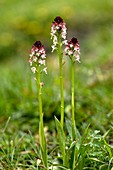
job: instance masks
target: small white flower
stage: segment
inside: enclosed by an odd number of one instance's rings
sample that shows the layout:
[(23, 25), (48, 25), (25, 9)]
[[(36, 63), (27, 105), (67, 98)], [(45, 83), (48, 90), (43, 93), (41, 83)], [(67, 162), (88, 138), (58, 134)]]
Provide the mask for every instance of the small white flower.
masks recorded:
[(58, 26), (56, 26), (57, 31), (60, 27)]
[(47, 68), (46, 66), (43, 70), (47, 75)]
[(43, 48), (39, 50), (40, 55), (41, 53), (45, 53), (45, 52), (44, 48)]
[(36, 67), (31, 67), (31, 71), (35, 74), (36, 70)]
[(68, 50), (68, 55), (72, 55), (73, 53), (73, 51), (72, 50)]
[(71, 49), (73, 46), (73, 44), (70, 44)]
[(37, 159), (37, 163), (38, 167), (41, 162), (41, 160), (39, 159)]
[(32, 53), (29, 55), (31, 60), (32, 57), (34, 55)]
[(54, 46), (56, 46), (58, 42), (57, 37), (58, 36), (54, 36), (53, 38), (53, 42)]
[(37, 57), (35, 56), (33, 56), (33, 61), (36, 62), (37, 61)]
[(65, 40), (61, 42), (64, 44), (67, 45), (67, 40)]
[(62, 34), (62, 38), (65, 39), (66, 39), (66, 35)]
[(52, 52), (57, 48), (53, 45), (51, 46), (52, 48)]
[(37, 53), (38, 49), (38, 48), (36, 48), (35, 50)]
[(66, 48), (63, 50), (66, 52), (68, 52), (69, 48), (67, 45)]
[(47, 58), (46, 57), (46, 54), (42, 54), (41, 57), (43, 59)]
[(38, 52), (35, 54), (38, 56), (40, 56), (40, 53)]
[(77, 60), (80, 64), (80, 58), (79, 54), (76, 54), (75, 59), (76, 57), (76, 62)]
[(45, 60), (41, 60), (41, 58), (38, 62), (40, 63), (38, 64), (45, 65)]
[(31, 54), (33, 56), (35, 53), (33, 50)]
[(54, 35), (53, 38), (54, 42), (57, 42), (58, 40), (56, 35)]
[(55, 34), (56, 33), (56, 29), (53, 25), (51, 28), (51, 34)]
[(31, 59), (29, 60), (30, 66), (32, 66), (32, 60)]

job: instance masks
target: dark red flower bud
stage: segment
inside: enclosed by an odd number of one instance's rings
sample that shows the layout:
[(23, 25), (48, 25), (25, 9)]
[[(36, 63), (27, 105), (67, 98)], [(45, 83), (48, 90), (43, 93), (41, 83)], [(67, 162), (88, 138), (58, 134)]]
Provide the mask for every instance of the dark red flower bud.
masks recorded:
[(63, 19), (59, 16), (57, 16), (54, 20), (55, 22), (59, 24), (62, 23), (63, 23)]
[(39, 49), (43, 46), (42, 45), (40, 41), (36, 41), (33, 45)]
[(78, 42), (77, 38), (73, 37), (71, 40), (71, 44), (72, 42), (75, 46), (77, 42), (78, 44)]

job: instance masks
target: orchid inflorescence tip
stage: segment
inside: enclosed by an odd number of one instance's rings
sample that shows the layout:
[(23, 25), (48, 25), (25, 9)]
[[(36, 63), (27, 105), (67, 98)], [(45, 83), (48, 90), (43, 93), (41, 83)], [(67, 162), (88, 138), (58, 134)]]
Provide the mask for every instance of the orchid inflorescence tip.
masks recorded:
[(77, 38), (73, 37), (70, 41), (68, 41), (64, 50), (66, 55), (68, 55), (73, 62), (78, 61), (80, 64), (80, 46), (78, 41)]
[(47, 75), (47, 69), (45, 60), (46, 58), (46, 53), (44, 47), (40, 41), (36, 41), (33, 45), (30, 51), (30, 56), (29, 61), (31, 68), (31, 70), (34, 74), (39, 71), (37, 69), (38, 66), (41, 67), (41, 71), (44, 71)]
[(51, 30), (51, 34), (50, 32), (51, 36), (52, 41), (53, 39), (52, 52), (57, 49), (58, 41), (58, 35), (61, 35), (62, 43), (62, 44), (66, 44), (67, 42), (66, 37), (67, 31), (66, 24), (60, 16), (57, 16), (52, 23)]

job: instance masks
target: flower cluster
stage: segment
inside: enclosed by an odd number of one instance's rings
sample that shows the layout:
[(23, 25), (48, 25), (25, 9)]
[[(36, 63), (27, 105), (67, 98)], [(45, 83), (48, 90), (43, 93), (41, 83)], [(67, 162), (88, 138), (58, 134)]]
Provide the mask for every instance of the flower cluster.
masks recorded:
[(30, 52), (32, 53), (30, 53), (30, 57), (29, 61), (31, 68), (31, 70), (34, 74), (39, 71), (37, 70), (38, 66), (41, 67), (41, 71), (44, 71), (47, 75), (47, 67), (45, 67), (46, 63), (45, 64), (46, 55), (44, 47), (41, 43), (40, 41), (36, 41), (33, 45)]
[(65, 50), (65, 54), (69, 56), (71, 59), (71, 61), (72, 59), (74, 63), (75, 61), (75, 60), (79, 62), (80, 62), (80, 55), (79, 57), (80, 53), (80, 46), (78, 41), (77, 38), (74, 37), (69, 41), (68, 42), (66, 45)]
[(53, 39), (52, 52), (56, 49), (57, 49), (58, 39), (58, 37), (60, 34), (62, 41), (63, 39), (62, 43), (65, 44), (66, 44), (67, 41), (66, 38), (67, 31), (66, 33), (67, 27), (66, 29), (66, 24), (60, 16), (57, 16), (52, 23), (51, 30), (51, 34), (50, 32), (51, 36), (52, 41)]

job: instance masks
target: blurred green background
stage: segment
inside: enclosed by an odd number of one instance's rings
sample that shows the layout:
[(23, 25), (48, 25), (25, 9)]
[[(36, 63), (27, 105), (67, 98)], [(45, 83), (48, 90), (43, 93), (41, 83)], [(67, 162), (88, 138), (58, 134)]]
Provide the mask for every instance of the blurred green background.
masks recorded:
[(52, 0), (34, 0), (30, 1), (24, 0), (17, 1), (11, 0), (10, 1), (6, 0), (1, 0), (0, 3), (0, 59), (6, 59), (9, 57), (14, 57), (14, 58), (26, 56), (33, 42), (39, 39), (44, 43), (50, 53), (50, 29), (51, 23), (56, 16), (60, 15), (64, 19), (67, 24), (68, 32), (68, 39), (72, 36), (76, 36), (80, 39), (81, 49), (84, 57), (88, 53), (93, 51), (94, 58), (100, 54), (103, 49), (105, 51), (109, 41), (109, 51), (106, 51), (107, 56), (110, 53), (112, 48), (110, 42), (112, 41), (113, 37), (112, 31), (113, 27), (113, 16), (112, 18), (113, 10), (113, 0), (86, 0), (88, 1), (80, 0), (56, 0), (58, 1)]
[[(112, 87), (113, 83), (113, 12), (113, 0), (56, 0), (18, 0), (20, 1), (12, 0), (1, 0), (0, 3), (0, 116), (1, 116), (0, 120), (1, 126), (5, 124), (8, 117), (11, 116), (13, 122), (10, 126), (14, 129), (19, 129), (20, 125), (22, 130), (27, 130), (31, 124), (33, 128), (37, 123), (37, 102), (35, 81), (33, 81), (28, 62), (29, 56), (29, 51), (32, 45), (36, 40), (40, 40), (44, 45), (47, 52), (48, 60), (47, 58), (48, 68), (48, 75), (43, 77), (45, 85), (43, 89), (43, 102), (44, 106), (45, 120), (48, 121), (55, 115), (59, 115), (59, 110), (58, 67), (56, 53), (51, 54), (51, 46), (50, 33), (51, 23), (56, 16), (61, 16), (67, 24), (68, 34), (68, 39), (76, 35), (80, 43), (81, 51), (81, 64), (76, 65), (76, 104), (76, 110), (77, 124), (80, 129), (84, 129), (87, 123), (91, 123), (93, 128), (97, 128), (105, 132), (113, 123), (113, 91)], [(66, 73), (65, 78), (65, 113), (69, 114), (70, 108), (70, 80)], [(69, 73), (69, 68), (64, 65), (65, 72)]]

